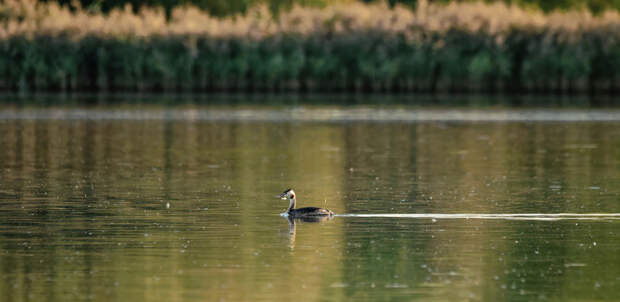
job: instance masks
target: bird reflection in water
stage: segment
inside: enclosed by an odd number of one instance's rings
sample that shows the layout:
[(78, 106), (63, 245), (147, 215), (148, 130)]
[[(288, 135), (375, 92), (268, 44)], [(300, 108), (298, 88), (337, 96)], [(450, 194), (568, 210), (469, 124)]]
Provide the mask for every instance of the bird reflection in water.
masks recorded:
[(301, 222), (302, 223), (321, 223), (333, 219), (333, 216), (317, 216), (299, 217), (295, 217), (287, 216), (286, 218), (289, 224), (289, 248), (293, 251), (295, 247), (296, 229), (296, 225)]

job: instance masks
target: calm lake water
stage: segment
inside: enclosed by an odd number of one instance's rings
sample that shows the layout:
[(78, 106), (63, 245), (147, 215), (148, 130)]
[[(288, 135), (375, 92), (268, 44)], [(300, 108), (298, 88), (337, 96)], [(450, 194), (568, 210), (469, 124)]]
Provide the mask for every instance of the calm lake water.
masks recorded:
[[(172, 107), (134, 104), (79, 107), (28, 107), (0, 105), (0, 292), (3, 301), (510, 301), (620, 301), (620, 143), (620, 111), (567, 109), (459, 109), (359, 106), (345, 107), (323, 106), (268, 107), (187, 105)], [(321, 222), (291, 221), (280, 215), (289, 204), (273, 196), (290, 187), (296, 189), (299, 206), (324, 206), (341, 215)], [(572, 213), (576, 215), (544, 216), (542, 214)], [(531, 216), (511, 216), (506, 214), (535, 214)]]

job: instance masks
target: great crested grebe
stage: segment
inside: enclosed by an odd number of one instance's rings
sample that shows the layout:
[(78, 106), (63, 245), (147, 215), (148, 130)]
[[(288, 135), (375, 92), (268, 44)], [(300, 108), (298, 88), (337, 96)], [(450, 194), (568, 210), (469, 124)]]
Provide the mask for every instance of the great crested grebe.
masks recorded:
[(320, 216), (331, 216), (335, 214), (328, 209), (313, 207), (307, 207), (303, 208), (295, 209), (296, 203), (296, 196), (295, 192), (291, 189), (287, 189), (281, 194), (276, 197), (284, 199), (290, 199), (290, 204), (286, 213), (291, 217), (297, 217)]

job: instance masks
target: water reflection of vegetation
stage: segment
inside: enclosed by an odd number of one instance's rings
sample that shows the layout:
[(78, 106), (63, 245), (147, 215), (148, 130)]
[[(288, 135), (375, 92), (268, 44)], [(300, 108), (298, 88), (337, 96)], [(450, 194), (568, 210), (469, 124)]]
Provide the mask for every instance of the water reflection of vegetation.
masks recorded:
[[(277, 215), (287, 207), (271, 197), (285, 185), (296, 187), (310, 202), (324, 202), (339, 213), (388, 212), (620, 212), (617, 201), (617, 128), (615, 123), (419, 123), (415, 124), (383, 123), (330, 124), (139, 121), (13, 121), (0, 122), (0, 194), (3, 204), (0, 238), (0, 267), (5, 281), (0, 286), (0, 295), (10, 300), (64, 300), (91, 295), (93, 300), (127, 299), (170, 300), (235, 300), (266, 299), (341, 300), (349, 296), (360, 300), (430, 298), (449, 300), (531, 300), (535, 298), (589, 300), (617, 300), (618, 247), (615, 223), (368, 219), (338, 218), (327, 223), (295, 225), (295, 248), (291, 250), (290, 227)], [(292, 283), (314, 289), (303, 297), (289, 290)]]

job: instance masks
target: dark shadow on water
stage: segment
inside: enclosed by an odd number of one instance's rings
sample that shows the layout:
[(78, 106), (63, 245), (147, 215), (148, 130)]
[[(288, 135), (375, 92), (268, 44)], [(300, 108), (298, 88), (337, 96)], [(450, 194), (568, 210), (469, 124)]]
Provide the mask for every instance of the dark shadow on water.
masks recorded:
[(0, 104), (39, 106), (95, 106), (124, 104), (135, 105), (164, 105), (168, 106), (185, 105), (222, 105), (243, 106), (264, 105), (279, 106), (302, 105), (337, 105), (341, 106), (360, 105), (389, 105), (459, 107), (511, 107), (515, 108), (528, 107), (547, 107), (554, 108), (561, 107), (584, 108), (614, 107), (620, 104), (617, 99), (609, 96), (567, 95), (506, 95), (484, 94), (387, 94), (375, 93), (371, 94), (325, 93), (308, 94), (290, 93), (277, 94), (261, 93), (248, 94), (242, 93), (222, 93), (204, 94), (180, 93), (176, 94), (156, 93), (103, 93), (99, 94), (85, 93), (50, 93), (16, 94), (6, 93), (0, 95)]
[(289, 225), (295, 225), (296, 221), (304, 222), (309, 223), (316, 223), (328, 221), (334, 218), (333, 216), (319, 216), (299, 217), (292, 217), (288, 216), (286, 217), (289, 223)]

